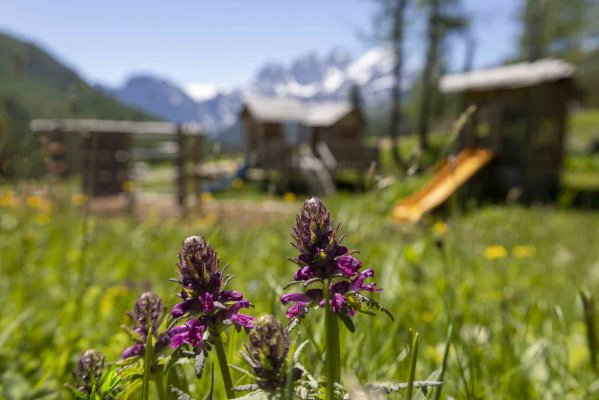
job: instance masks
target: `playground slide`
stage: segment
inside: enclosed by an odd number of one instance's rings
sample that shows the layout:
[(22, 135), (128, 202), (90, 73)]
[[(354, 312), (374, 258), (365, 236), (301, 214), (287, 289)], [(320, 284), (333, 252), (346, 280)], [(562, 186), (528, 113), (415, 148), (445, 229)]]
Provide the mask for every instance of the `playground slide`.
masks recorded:
[(404, 199), (394, 206), (392, 217), (396, 222), (409, 223), (417, 222), (427, 212), (437, 207), (447, 200), (456, 190), (468, 180), (478, 171), (486, 165), (493, 157), (493, 152), (488, 150), (478, 149), (465, 149), (459, 153), (455, 159), (447, 159), (426, 186), (414, 194)]

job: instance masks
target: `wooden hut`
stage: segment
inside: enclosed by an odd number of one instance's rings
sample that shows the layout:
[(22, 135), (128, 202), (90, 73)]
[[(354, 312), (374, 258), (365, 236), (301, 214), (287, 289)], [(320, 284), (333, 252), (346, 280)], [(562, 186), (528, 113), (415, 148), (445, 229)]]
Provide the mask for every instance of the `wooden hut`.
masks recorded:
[(548, 200), (556, 194), (559, 186), (559, 174), (563, 162), (568, 104), (575, 93), (574, 80), (575, 67), (561, 60), (546, 59), (535, 62), (516, 64), (446, 76), (440, 80), (441, 91), (460, 94), (464, 109), (473, 104), (477, 106), (477, 111), (459, 138), (459, 148), (482, 148), (491, 150), (494, 154), (494, 160), (474, 182), (478, 191), (494, 196), (501, 197), (516, 193), (524, 200)]
[(366, 148), (363, 143), (365, 120), (361, 110), (358, 106), (349, 102), (332, 102), (306, 103), (292, 99), (270, 98), (251, 98), (245, 101), (241, 114), (246, 140), (246, 154), (256, 167), (265, 168), (293, 168), (294, 151), (301, 145), (307, 145), (316, 156), (322, 159), (332, 169), (366, 169), (378, 156), (378, 150)]

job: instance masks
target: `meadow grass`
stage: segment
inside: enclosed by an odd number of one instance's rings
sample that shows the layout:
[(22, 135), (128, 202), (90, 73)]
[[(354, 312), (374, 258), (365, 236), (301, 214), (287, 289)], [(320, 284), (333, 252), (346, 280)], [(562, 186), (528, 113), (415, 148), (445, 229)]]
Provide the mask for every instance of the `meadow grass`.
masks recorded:
[[(343, 382), (351, 388), (375, 381), (407, 381), (409, 370), (408, 349), (412, 331), (419, 332), (420, 344), (415, 379), (425, 379), (440, 367), (449, 324), (454, 323), (453, 341), (442, 395), (460, 399), (507, 398), (581, 399), (599, 397), (599, 381), (590, 364), (578, 293), (580, 288), (599, 294), (599, 213), (543, 207), (489, 206), (463, 214), (455, 212), (414, 227), (398, 227), (387, 220), (396, 189), (356, 196), (340, 195), (325, 200), (349, 247), (360, 250), (360, 260), (377, 271), (377, 283), (385, 290), (377, 297), (395, 315), (395, 323), (386, 318), (355, 317), (356, 333), (341, 331)], [(177, 301), (177, 286), (167, 279), (177, 276), (177, 252), (182, 240), (192, 234), (205, 235), (235, 276), (229, 288), (242, 291), (255, 306), (250, 315), (272, 313), (284, 320), (284, 307), (277, 301), (296, 268), (286, 258), (295, 255), (289, 238), (294, 214), (261, 223), (196, 219), (136, 219), (87, 217), (80, 207), (67, 202), (51, 205), (32, 196), (20, 206), (4, 196), (0, 216), (0, 305), (0, 398), (13, 399), (66, 397), (60, 388), (69, 381), (80, 353), (91, 347), (103, 351), (109, 360), (116, 360), (129, 344), (128, 336), (118, 328), (126, 322), (125, 314), (140, 292), (150, 289), (161, 295), (169, 307)], [(324, 369), (322, 319), (320, 313), (310, 313), (291, 336), (291, 340), (310, 340), (301, 361), (317, 375)], [(247, 338), (232, 331), (225, 344), (229, 362), (243, 366), (238, 351)], [(199, 380), (193, 378), (193, 366), (188, 367), (195, 398), (201, 398), (210, 388), (210, 373)], [(232, 370), (234, 384), (249, 383), (244, 375)], [(225, 398), (216, 375), (215, 399)], [(217, 361), (210, 356), (208, 368)]]

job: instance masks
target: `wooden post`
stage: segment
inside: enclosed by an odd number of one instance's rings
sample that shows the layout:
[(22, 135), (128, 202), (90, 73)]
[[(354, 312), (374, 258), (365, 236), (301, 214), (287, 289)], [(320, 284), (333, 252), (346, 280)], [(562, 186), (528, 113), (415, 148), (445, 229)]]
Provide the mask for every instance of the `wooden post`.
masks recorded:
[(185, 148), (185, 136), (181, 125), (177, 125), (176, 138), (178, 149), (176, 163), (176, 173), (177, 195), (177, 202), (182, 211), (185, 211), (186, 207), (186, 189)]
[(202, 145), (202, 135), (198, 134), (194, 136), (193, 148), (192, 153), (192, 161), (193, 169), (192, 178), (194, 183), (194, 187), (195, 203), (198, 207), (200, 204), (201, 185), (200, 174), (201, 159)]

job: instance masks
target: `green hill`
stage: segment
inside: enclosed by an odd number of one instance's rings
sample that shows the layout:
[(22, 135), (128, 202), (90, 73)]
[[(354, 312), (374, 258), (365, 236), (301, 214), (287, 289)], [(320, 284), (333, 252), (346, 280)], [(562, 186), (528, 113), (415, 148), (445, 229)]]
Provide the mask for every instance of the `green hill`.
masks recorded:
[(96, 90), (79, 77), (77, 73), (62, 64), (47, 52), (35, 45), (0, 32), (0, 175), (31, 172), (34, 168), (30, 166), (19, 172), (15, 160), (22, 164), (40, 164), (33, 161), (31, 155), (37, 141), (30, 134), (28, 130), (29, 121), (34, 118), (99, 118), (123, 120), (141, 120), (154, 119), (143, 112), (122, 104), (117, 100)]
[(145, 113), (122, 104), (115, 99), (96, 90), (79, 77), (75, 72), (66, 67), (44, 50), (33, 44), (22, 41), (0, 32), (0, 96), (16, 102), (25, 108), (33, 118), (46, 117), (51, 118), (62, 117), (87, 117), (140, 120), (149, 118)]

